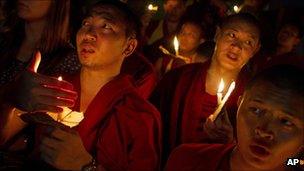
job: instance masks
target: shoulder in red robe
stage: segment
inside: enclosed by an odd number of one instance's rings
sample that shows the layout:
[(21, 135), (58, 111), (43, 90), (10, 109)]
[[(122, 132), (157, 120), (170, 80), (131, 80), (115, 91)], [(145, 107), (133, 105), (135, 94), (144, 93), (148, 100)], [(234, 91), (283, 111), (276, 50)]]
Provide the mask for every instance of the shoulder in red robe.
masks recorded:
[(174, 150), (170, 156), (166, 166), (166, 171), (203, 171), (201, 170), (208, 171), (217, 171), (219, 170), (226, 171), (230, 170), (229, 159), (230, 154), (235, 146), (236, 145), (230, 144), (186, 144), (181, 146)]
[(122, 74), (126, 74), (131, 75), (133, 79), (133, 83), (136, 88), (138, 92), (144, 99), (148, 98), (155, 87), (157, 82), (157, 76), (153, 66), (143, 55), (138, 52), (133, 54), (125, 59), (122, 65), (121, 72)]

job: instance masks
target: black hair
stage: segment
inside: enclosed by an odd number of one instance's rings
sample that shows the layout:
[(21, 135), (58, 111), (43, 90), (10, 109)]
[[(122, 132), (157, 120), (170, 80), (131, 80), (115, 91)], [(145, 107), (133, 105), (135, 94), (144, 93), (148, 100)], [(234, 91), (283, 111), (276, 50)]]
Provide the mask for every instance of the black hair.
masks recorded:
[(181, 20), (178, 25), (177, 32), (180, 32), (182, 28), (183, 25), (186, 24), (192, 24), (196, 26), (200, 29), (201, 32), (200, 37), (206, 39), (207, 39), (207, 27), (205, 23), (199, 19), (198, 18), (188, 17), (182, 17)]
[(112, 6), (116, 9), (122, 13), (123, 20), (126, 26), (126, 36), (128, 37), (133, 36), (138, 39), (140, 38), (140, 31), (141, 25), (140, 21), (138, 17), (127, 5), (127, 4), (122, 2), (118, 0), (100, 0), (90, 6), (86, 12), (86, 16), (89, 14), (92, 9), (97, 7), (107, 5)]
[(277, 65), (266, 69), (257, 74), (249, 83), (246, 87), (246, 91), (252, 87), (259, 82), (266, 82), (270, 83), (276, 87), (285, 91), (289, 91), (293, 93), (302, 97), (304, 97), (304, 78), (303, 80), (304, 71), (303, 69), (292, 65), (288, 65), (284, 64), (286, 65)]
[(223, 28), (228, 25), (236, 21), (244, 22), (253, 26), (257, 29), (259, 37), (260, 39), (261, 37), (261, 26), (259, 20), (251, 14), (249, 13), (238, 13), (236, 14), (230, 15), (223, 19), (219, 26), (221, 27), (219, 28)]

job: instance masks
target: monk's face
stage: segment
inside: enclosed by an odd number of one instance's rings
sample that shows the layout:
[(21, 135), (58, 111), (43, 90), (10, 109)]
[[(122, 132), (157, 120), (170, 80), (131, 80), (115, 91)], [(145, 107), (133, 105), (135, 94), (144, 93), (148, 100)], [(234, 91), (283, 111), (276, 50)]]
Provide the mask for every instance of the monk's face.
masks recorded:
[(247, 23), (243, 21), (237, 21), (237, 20), (217, 30), (216, 39), (216, 45), (213, 58), (219, 65), (227, 70), (240, 70), (248, 61), (258, 50), (260, 46), (259, 41), (259, 32), (257, 28), (252, 25)]
[[(131, 38), (126, 36), (126, 25), (124, 21), (123, 16), (116, 8), (109, 5), (106, 5), (93, 8), (90, 15), (83, 20), (82, 26), (79, 30), (77, 34), (77, 50), (80, 61), (83, 67), (94, 69), (113, 68), (119, 68), (124, 58), (129, 55), (129, 47)], [(136, 45), (133, 48), (135, 49)]]
[(199, 45), (204, 42), (204, 40), (201, 35), (202, 34), (202, 30), (197, 25), (190, 23), (184, 23), (178, 35), (178, 39), (180, 44), (180, 50), (186, 53), (193, 52), (193, 51), (195, 52)]
[(288, 158), (296, 157), (297, 154), (303, 152), (304, 132), (304, 98), (289, 91), (280, 89), (265, 81), (260, 81), (254, 85), (251, 89), (246, 91), (243, 99), (240, 104), (237, 117), (237, 130), (238, 144), (237, 148), (239, 152), (239, 155), (245, 163), (257, 169), (271, 170), (275, 170), (285, 165)]
[(297, 46), (300, 42), (299, 30), (296, 26), (290, 25), (289, 24), (284, 26), (280, 29), (278, 36), (277, 37), (278, 46), (279, 45), (283, 47), (287, 48), (291, 50), (293, 50), (293, 48)]

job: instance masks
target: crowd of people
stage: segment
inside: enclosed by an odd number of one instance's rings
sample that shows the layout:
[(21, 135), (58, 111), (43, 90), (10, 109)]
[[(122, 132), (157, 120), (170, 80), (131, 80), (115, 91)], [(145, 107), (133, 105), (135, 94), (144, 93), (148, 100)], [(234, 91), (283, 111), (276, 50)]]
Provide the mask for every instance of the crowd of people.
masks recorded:
[[(165, 0), (161, 1), (131, 0), (124, 1), (114, 0), (2, 0), (0, 6), (0, 170), (81, 170), (85, 171), (164, 170), (211, 170), (277, 170), (302, 170), (304, 161), (304, 67), (303, 48), (304, 16), (301, 7), (290, 7), (282, 1), (274, 3), (270, 0), (244, 0), (235, 4), (228, 0)], [(66, 124), (69, 115), (83, 115), (82, 119), (70, 126)], [(67, 109), (74, 111), (59, 119)], [(290, 165), (289, 159), (299, 162)], [(230, 85), (235, 85), (234, 89), (230, 93)], [(232, 93), (226, 100), (222, 96)], [(225, 83), (219, 91), (220, 83)], [(214, 113), (220, 109), (217, 117)]]

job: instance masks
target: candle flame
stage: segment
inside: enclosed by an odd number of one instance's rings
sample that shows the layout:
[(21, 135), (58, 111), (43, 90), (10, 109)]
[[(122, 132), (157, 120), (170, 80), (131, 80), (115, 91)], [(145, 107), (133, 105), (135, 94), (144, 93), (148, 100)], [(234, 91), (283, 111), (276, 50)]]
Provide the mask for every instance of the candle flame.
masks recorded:
[(174, 43), (173, 41), (175, 51), (177, 56), (179, 48), (179, 43), (177, 38), (175, 35), (174, 39)]
[(152, 10), (153, 9), (153, 5), (151, 4), (149, 4), (148, 7), (149, 10)]
[(221, 77), (220, 83), (218, 89), (218, 93), (222, 93), (224, 89), (224, 82), (222, 78)]
[(62, 76), (59, 76), (58, 79), (60, 81), (62, 81), (63, 80)]
[(153, 4), (149, 4), (148, 6), (148, 10), (151, 11), (157, 11), (158, 10), (158, 6), (153, 6)]
[(239, 11), (239, 8), (236, 4), (233, 8), (236, 13), (240, 12)]

